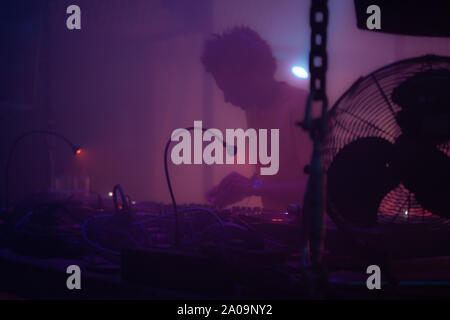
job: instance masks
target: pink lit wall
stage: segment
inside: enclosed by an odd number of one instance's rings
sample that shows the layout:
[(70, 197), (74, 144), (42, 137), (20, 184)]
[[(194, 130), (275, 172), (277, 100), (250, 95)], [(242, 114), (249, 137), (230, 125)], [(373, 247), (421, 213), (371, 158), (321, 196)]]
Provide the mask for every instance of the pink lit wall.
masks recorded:
[[(206, 75), (199, 60), (205, 36), (212, 32), (219, 32), (237, 25), (246, 25), (256, 30), (272, 45), (278, 64), (277, 79), (308, 89), (308, 81), (295, 78), (289, 71), (294, 64), (307, 67), (310, 31), (308, 18), (310, 1), (303, 0), (216, 0), (206, 1), (120, 0), (98, 1), (83, 0), (77, 1), (82, 10), (82, 30), (74, 32), (65, 29), (65, 9), (72, 1), (63, 0), (51, 4), (51, 37), (49, 91), (49, 102), (56, 128), (84, 147), (83, 163), (91, 179), (91, 189), (105, 195), (119, 182), (134, 199), (168, 202), (169, 198), (163, 170), (163, 152), (165, 143), (174, 129), (193, 125), (193, 120), (203, 120), (204, 126), (222, 129), (246, 127), (244, 115), (239, 109), (224, 103), (222, 94), (216, 87), (210, 76)], [(386, 64), (405, 58), (430, 53), (450, 56), (450, 43), (447, 39), (410, 37), (358, 31), (352, 0), (330, 1), (330, 14), (328, 46), (329, 61), (328, 92), (331, 104), (358, 78)], [(179, 203), (204, 202), (204, 193), (232, 170), (251, 176), (254, 170), (249, 166), (176, 166), (171, 165), (171, 170), (175, 192)], [(249, 205), (259, 204), (257, 198), (242, 202)]]

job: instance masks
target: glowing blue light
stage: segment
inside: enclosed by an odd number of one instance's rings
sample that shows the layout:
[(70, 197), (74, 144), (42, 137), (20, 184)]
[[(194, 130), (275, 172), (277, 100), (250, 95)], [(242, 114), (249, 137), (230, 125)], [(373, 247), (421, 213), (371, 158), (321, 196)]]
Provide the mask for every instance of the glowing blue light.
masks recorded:
[(293, 66), (291, 70), (294, 75), (299, 78), (303, 79), (307, 79), (308, 77), (309, 76), (307, 71), (303, 68), (299, 66)]

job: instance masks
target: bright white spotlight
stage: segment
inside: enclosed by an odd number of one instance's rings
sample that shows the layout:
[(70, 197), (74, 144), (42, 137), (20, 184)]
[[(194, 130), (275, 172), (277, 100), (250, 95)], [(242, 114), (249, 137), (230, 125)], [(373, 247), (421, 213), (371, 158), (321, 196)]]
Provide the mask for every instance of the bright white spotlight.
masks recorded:
[(297, 77), (303, 79), (307, 79), (308, 77), (308, 73), (303, 67), (297, 66), (293, 66), (291, 70), (292, 73)]

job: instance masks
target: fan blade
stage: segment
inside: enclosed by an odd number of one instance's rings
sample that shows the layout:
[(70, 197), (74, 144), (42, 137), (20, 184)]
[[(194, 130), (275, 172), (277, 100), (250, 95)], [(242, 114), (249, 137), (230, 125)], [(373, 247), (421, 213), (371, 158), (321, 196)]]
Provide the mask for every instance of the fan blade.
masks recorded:
[(388, 141), (384, 139), (375, 137), (368, 137), (359, 139), (345, 146), (334, 158), (327, 173), (327, 195), (329, 202), (337, 212), (338, 215), (342, 216), (345, 220), (361, 226), (370, 226), (376, 224), (379, 204), (387, 193), (399, 184), (399, 180), (394, 177), (390, 163), (394, 150), (394, 146)]
[(436, 149), (434, 145), (422, 143), (407, 138), (403, 135), (395, 142), (395, 154), (393, 160), (393, 169), (400, 178), (405, 187), (409, 189), (414, 194), (416, 199), (423, 208), (443, 218), (450, 218), (450, 157)]

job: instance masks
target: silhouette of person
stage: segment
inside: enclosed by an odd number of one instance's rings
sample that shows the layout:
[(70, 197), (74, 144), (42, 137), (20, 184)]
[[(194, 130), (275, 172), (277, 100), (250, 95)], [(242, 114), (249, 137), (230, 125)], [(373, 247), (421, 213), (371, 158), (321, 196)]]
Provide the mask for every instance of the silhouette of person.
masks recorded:
[(401, 110), (396, 115), (396, 119), (404, 135), (411, 139), (419, 141), (423, 143), (434, 145), (448, 142), (450, 138), (450, 110), (449, 106), (450, 100), (450, 71), (443, 69), (431, 70), (417, 73), (400, 84), (393, 91), (391, 97), (393, 102), (400, 106)]
[(223, 92), (225, 101), (245, 111), (248, 128), (261, 129), (279, 129), (279, 172), (275, 175), (259, 175), (261, 165), (257, 163), (255, 174), (252, 178), (245, 177), (238, 173), (233, 172), (227, 176), (216, 186), (207, 193), (207, 199), (215, 205), (222, 207), (235, 203), (249, 196), (260, 196), (264, 209), (277, 210), (285, 210), (292, 203), (298, 204), (302, 202), (306, 186), (307, 177), (303, 170), (305, 165), (309, 162), (312, 151), (312, 143), (307, 134), (297, 126), (296, 122), (303, 119), (305, 104), (308, 93), (304, 90), (296, 88), (275, 79), (276, 61), (267, 42), (260, 37), (255, 31), (247, 27), (236, 27), (221, 34), (215, 34), (205, 42), (202, 61), (206, 71), (212, 75), (219, 89)]

